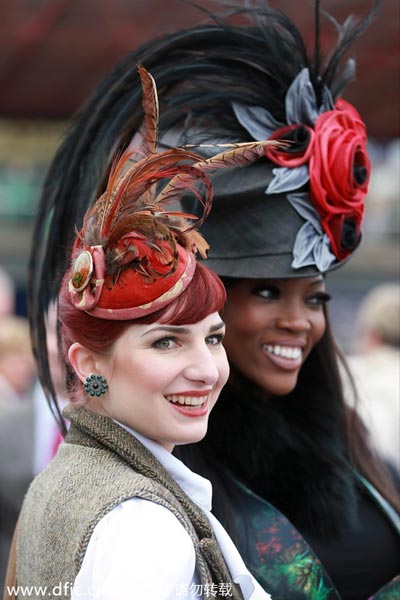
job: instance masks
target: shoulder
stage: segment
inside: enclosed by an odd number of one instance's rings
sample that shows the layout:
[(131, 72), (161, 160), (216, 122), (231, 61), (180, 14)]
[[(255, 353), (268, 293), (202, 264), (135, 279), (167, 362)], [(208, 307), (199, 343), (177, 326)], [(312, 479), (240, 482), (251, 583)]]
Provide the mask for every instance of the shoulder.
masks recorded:
[(94, 599), (99, 600), (106, 599), (111, 600), (123, 597), (123, 590), (130, 589), (133, 597), (150, 597), (165, 598), (174, 597), (179, 586), (191, 584), (195, 571), (195, 551), (189, 534), (170, 510), (151, 501), (139, 498), (132, 498), (118, 505), (99, 521), (94, 530), (88, 545), (82, 565), (74, 584), (74, 590), (77, 598), (79, 593), (90, 586), (94, 591)]

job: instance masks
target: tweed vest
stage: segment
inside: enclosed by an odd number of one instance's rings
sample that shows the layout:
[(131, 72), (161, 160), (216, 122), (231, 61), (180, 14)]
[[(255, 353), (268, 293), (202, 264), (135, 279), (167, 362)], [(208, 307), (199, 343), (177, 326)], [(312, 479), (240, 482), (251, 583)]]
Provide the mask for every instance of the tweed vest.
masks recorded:
[(22, 507), (17, 545), (17, 586), (40, 586), (46, 590), (31, 593), (30, 597), (39, 600), (50, 597), (49, 590), (56, 590), (52, 595), (62, 600), (70, 598), (72, 585), (80, 569), (93, 530), (102, 517), (123, 501), (133, 497), (139, 497), (160, 504), (171, 511), (187, 531), (194, 545), (197, 571), (203, 586), (215, 584), (217, 589), (224, 589), (227, 583), (232, 591), (231, 599), (242, 600), (243, 596), (238, 586), (234, 584), (208, 519), (196, 504), (185, 494), (159, 462), (144, 446), (124, 429), (111, 420), (82, 408), (68, 408), (64, 415), (72, 422), (65, 443), (61, 445), (55, 459), (32, 483)]

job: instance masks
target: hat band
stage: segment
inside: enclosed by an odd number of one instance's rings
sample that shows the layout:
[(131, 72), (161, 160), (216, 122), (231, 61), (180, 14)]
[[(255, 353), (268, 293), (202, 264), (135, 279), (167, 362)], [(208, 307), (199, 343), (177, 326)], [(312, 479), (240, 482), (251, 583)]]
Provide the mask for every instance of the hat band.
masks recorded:
[(181, 276), (170, 289), (151, 302), (139, 306), (126, 308), (112, 309), (114, 308), (102, 308), (97, 305), (93, 310), (84, 311), (92, 316), (100, 319), (117, 320), (127, 320), (136, 319), (153, 313), (163, 308), (174, 301), (189, 285), (193, 277), (196, 267), (196, 261), (195, 256), (191, 253), (187, 253), (188, 260), (184, 271)]

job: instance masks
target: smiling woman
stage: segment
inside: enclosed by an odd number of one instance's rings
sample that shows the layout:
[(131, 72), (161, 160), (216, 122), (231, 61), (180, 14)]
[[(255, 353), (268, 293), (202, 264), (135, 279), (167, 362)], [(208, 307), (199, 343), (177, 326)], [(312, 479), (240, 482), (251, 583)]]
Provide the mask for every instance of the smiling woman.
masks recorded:
[(84, 404), (87, 408), (128, 426), (158, 443), (171, 452), (175, 445), (199, 441), (206, 434), (208, 417), (228, 376), (228, 364), (222, 344), (224, 325), (218, 314), (214, 312), (198, 322), (187, 327), (167, 326), (156, 323), (152, 325), (131, 324), (117, 340), (108, 356), (96, 355), (76, 341), (69, 349), (69, 360), (82, 383), (93, 372), (102, 373), (108, 381), (108, 394), (88, 398)]
[[(211, 485), (171, 455), (175, 445), (199, 442), (206, 434), (209, 416), (229, 375), (228, 363), (222, 342), (226, 327), (219, 314), (227, 297), (224, 287), (218, 276), (194, 258), (197, 250), (204, 258), (209, 245), (191, 223), (201, 224), (211, 208), (212, 189), (207, 171), (230, 165), (230, 151), (207, 160), (180, 148), (157, 153), (158, 104), (154, 80), (143, 67), (138, 67), (143, 87), (144, 123), (128, 149), (114, 160), (105, 190), (84, 215), (83, 225), (75, 235), (69, 263), (62, 279), (58, 305), (61, 342), (68, 375), (70, 405), (62, 414), (71, 426), (64, 442), (49, 467), (35, 479), (24, 501), (17, 536), (17, 583), (27, 589), (61, 589), (61, 598), (115, 600), (127, 597), (174, 600), (178, 597), (193, 598), (207, 594), (207, 590), (225, 591), (236, 600), (268, 600), (269, 596), (252, 577), (222, 525), (211, 514)], [(178, 201), (183, 190), (188, 190), (203, 202), (204, 214), (202, 218), (168, 209), (170, 203)], [(69, 208), (61, 205), (49, 216), (44, 202), (38, 221), (47, 232), (50, 220)], [(40, 342), (36, 348), (42, 375), (46, 364), (45, 348)], [(41, 307), (42, 296), (32, 291), (31, 315)], [(255, 144), (259, 151), (242, 156), (245, 163), (257, 159), (263, 145)], [(41, 250), (33, 258), (33, 282), (36, 269), (40, 269)], [(235, 161), (243, 152), (242, 147), (232, 149)], [(46, 247), (50, 240), (45, 234), (40, 242)], [(44, 377), (44, 383), (51, 389), (51, 381)]]
[(323, 308), (329, 298), (322, 277), (317, 276), (312, 278), (265, 280), (242, 279), (227, 285), (228, 302), (223, 316), (227, 324), (227, 334), (224, 343), (232, 364), (250, 380), (264, 389), (268, 396), (289, 394), (295, 387), (301, 368), (315, 345), (319, 342), (325, 331), (325, 316)]

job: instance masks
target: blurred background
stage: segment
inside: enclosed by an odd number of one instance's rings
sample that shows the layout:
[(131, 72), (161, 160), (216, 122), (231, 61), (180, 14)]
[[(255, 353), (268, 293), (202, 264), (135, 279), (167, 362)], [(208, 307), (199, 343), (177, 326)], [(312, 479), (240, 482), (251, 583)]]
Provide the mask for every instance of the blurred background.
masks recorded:
[[(128, 52), (154, 36), (195, 24), (207, 17), (202, 11), (190, 4), (176, 0), (0, 0), (0, 264), (10, 275), (15, 285), (17, 314), (26, 315), (26, 274), (34, 214), (47, 166), (73, 114), (88, 97), (107, 71)], [(399, 164), (400, 160), (399, 73), (399, 3), (395, 0), (384, 0), (376, 19), (356, 46), (357, 78), (346, 90), (345, 98), (356, 105), (368, 127), (373, 173), (371, 188), (366, 204), (365, 236), (362, 245), (349, 265), (329, 277), (329, 287), (335, 298), (331, 308), (337, 336), (346, 350), (351, 351), (353, 321), (360, 300), (371, 287), (382, 282), (399, 280)], [(313, 0), (271, 0), (270, 5), (290, 15), (300, 28), (310, 47), (313, 43)], [(365, 16), (373, 0), (322, 0), (321, 6), (341, 23), (350, 12)], [(323, 47), (329, 48), (336, 34), (332, 25), (323, 19)], [(216, 9), (217, 4), (203, 0), (201, 6)]]
[[(206, 18), (204, 11), (180, 0), (0, 0), (0, 590), (11, 537), (22, 499), (30, 481), (52, 458), (60, 440), (60, 435), (48, 410), (36, 375), (29, 344), (29, 330), (26, 317), (27, 272), (34, 217), (47, 167), (72, 117), (107, 72), (128, 52), (153, 37), (198, 23)], [(356, 106), (367, 125), (373, 171), (369, 195), (367, 199), (363, 242), (353, 259), (343, 268), (329, 275), (327, 287), (334, 297), (330, 307), (336, 337), (348, 356), (356, 352), (352, 366), (362, 384), (363, 414), (369, 424), (375, 424), (376, 445), (389, 462), (400, 469), (399, 458), (399, 283), (400, 267), (399, 233), (400, 127), (400, 60), (399, 43), (400, 3), (396, 0), (383, 0), (379, 14), (355, 48), (357, 79), (346, 89), (345, 98)], [(314, 37), (313, 16), (314, 0), (270, 0), (270, 5), (288, 14), (299, 27), (311, 49)], [(321, 0), (321, 6), (341, 23), (351, 13), (365, 17), (374, 0)], [(51, 369), (61, 405), (65, 394), (63, 369), (57, 351), (54, 310), (49, 315), (49, 345)], [(322, 47), (331, 48), (336, 38), (335, 28), (323, 18)], [(202, 7), (218, 10), (218, 3), (198, 0)]]

